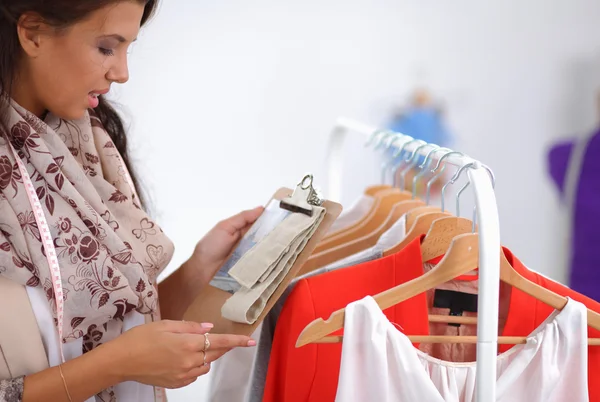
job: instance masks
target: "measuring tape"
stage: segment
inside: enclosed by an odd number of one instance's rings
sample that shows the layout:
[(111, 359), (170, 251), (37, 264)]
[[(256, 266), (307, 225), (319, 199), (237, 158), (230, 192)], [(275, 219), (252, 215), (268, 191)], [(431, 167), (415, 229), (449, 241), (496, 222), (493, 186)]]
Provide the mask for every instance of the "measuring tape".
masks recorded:
[(12, 150), (18, 165), (34, 216), (40, 232), (44, 249), (50, 270), (57, 311), (58, 329), (60, 354), (62, 363), (66, 362), (65, 361), (63, 350), (63, 341), (64, 301), (61, 274), (49, 226), (46, 220), (41, 203), (35, 189), (29, 174), (25, 166), (9, 140), (8, 142)]

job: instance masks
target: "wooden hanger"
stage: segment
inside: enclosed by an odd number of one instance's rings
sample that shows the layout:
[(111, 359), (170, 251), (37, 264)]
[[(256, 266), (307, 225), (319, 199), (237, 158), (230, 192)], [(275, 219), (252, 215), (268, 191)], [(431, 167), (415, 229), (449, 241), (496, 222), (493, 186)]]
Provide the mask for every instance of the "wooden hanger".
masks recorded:
[(424, 202), (420, 200), (409, 200), (396, 203), (386, 220), (374, 231), (363, 237), (358, 238), (316, 254), (313, 254), (305, 264), (300, 271), (301, 275), (311, 272), (318, 269), (376, 245), (380, 237), (384, 233), (399, 219), (410, 210), (419, 206), (424, 205)]
[[(421, 245), (422, 261), (426, 262), (443, 255), (449, 248), (454, 237), (464, 233), (471, 233), (473, 226), (473, 222), (467, 219), (453, 216), (439, 212), (421, 214), (424, 217), (419, 220), (415, 220), (415, 224), (413, 224), (412, 233), (408, 233), (406, 237), (410, 236), (411, 240), (405, 239), (393, 248), (388, 250), (390, 255), (400, 251), (415, 238), (426, 233), (425, 239)], [(464, 324), (472, 325), (477, 323), (476, 317), (466, 317), (439, 315), (428, 315), (429, 322)], [(428, 207), (418, 208), (424, 211)], [(432, 223), (427, 230), (428, 222)]]
[(451, 216), (451, 214), (447, 212), (432, 212), (428, 213), (425, 213), (417, 217), (412, 226), (407, 226), (407, 232), (405, 238), (397, 244), (383, 251), (383, 256), (386, 257), (399, 252), (415, 239), (420, 236), (427, 234), (434, 221), (438, 219)]
[(454, 238), (461, 234), (471, 233), (473, 229), (473, 221), (461, 217), (449, 216), (437, 219), (432, 223), (430, 228), (421, 244), (421, 253), (423, 262), (430, 261), (445, 254), (449, 249)]
[(377, 193), (383, 190), (387, 190), (393, 187), (390, 185), (372, 185), (374, 186), (370, 186), (365, 189), (364, 194), (370, 196), (376, 196)]
[[(421, 256), (423, 262), (430, 261), (443, 255), (449, 250), (453, 238), (461, 234), (471, 233), (473, 229), (473, 222), (468, 219), (460, 217), (451, 216), (437, 219), (433, 222), (425, 238), (421, 244)], [(428, 315), (429, 322), (447, 323), (473, 325), (477, 325), (477, 317), (452, 316), (446, 315)]]
[[(364, 191), (364, 194), (370, 198), (377, 198), (377, 194), (383, 192), (392, 188), (392, 186), (388, 185), (375, 185), (367, 187)], [(350, 227), (344, 227), (346, 228), (339, 229), (328, 234), (321, 239), (324, 241), (336, 235), (338, 235)], [(359, 219), (357, 223), (366, 218), (371, 212), (372, 207), (373, 209), (374, 202), (371, 206), (370, 210), (366, 212), (364, 216), (360, 219)], [(386, 194), (382, 194), (382, 196)]]
[[(466, 233), (454, 238), (449, 249), (440, 263), (430, 271), (415, 279), (378, 294), (373, 297), (381, 309), (385, 310), (399, 303), (469, 272), (478, 267), (479, 261), (479, 238), (477, 233)], [(500, 279), (505, 282), (531, 296), (558, 310), (562, 310), (567, 303), (567, 299), (523, 277), (510, 264), (501, 250), (500, 255)], [(341, 309), (333, 313), (326, 322), (320, 318), (307, 325), (298, 338), (296, 345), (298, 347), (317, 341), (332, 333), (342, 329), (344, 325), (345, 309)], [(409, 336), (410, 342), (429, 343), (476, 343), (478, 337), (445, 336)], [(600, 314), (588, 309), (588, 326), (600, 331)], [(498, 337), (498, 343), (503, 344), (526, 343), (526, 337)], [(600, 338), (588, 339), (589, 345), (600, 345)], [(343, 337), (335, 337), (324, 342), (331, 342), (340, 341)]]
[(408, 213), (407, 212), (406, 221), (406, 227), (409, 228), (413, 226), (415, 221), (417, 217), (426, 213), (435, 212), (442, 212), (440, 207), (428, 205), (422, 207), (416, 208)]
[(316, 254), (343, 244), (367, 235), (376, 230), (385, 222), (395, 205), (400, 202), (412, 199), (411, 193), (403, 192), (396, 188), (394, 188), (377, 193), (376, 201), (365, 218), (353, 225), (332, 234), (321, 241), (312, 254)]
[[(333, 239), (342, 235), (348, 231), (350, 231), (359, 226), (368, 219), (374, 215), (381, 204), (381, 202), (386, 200), (392, 194), (396, 194), (400, 192), (400, 190), (392, 187), (385, 189), (380, 188), (384, 186), (374, 186), (369, 188), (364, 191), (369, 191), (369, 195), (375, 198), (374, 202), (370, 207), (368, 212), (360, 219), (355, 223), (349, 226), (330, 233), (321, 240), (321, 243), (325, 243), (329, 240)], [(318, 253), (318, 249), (314, 251)]]

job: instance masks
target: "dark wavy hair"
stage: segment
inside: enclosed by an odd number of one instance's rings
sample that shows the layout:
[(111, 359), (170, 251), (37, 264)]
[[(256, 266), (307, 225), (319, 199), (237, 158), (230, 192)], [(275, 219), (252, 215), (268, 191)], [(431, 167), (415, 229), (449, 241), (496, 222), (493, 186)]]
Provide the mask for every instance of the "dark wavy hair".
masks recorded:
[[(8, 96), (11, 92), (22, 51), (17, 32), (17, 23), (23, 14), (29, 12), (35, 13), (41, 17), (45, 23), (57, 29), (64, 29), (84, 19), (92, 13), (111, 4), (117, 3), (123, 0), (0, 0), (0, 92), (4, 96)], [(126, 133), (122, 119), (108, 101), (101, 96), (99, 104), (95, 111), (116, 146), (129, 170), (135, 185), (138, 189), (138, 180), (133, 168), (128, 150)], [(142, 21), (142, 26), (152, 17), (157, 8), (159, 0), (135, 0), (145, 5)]]

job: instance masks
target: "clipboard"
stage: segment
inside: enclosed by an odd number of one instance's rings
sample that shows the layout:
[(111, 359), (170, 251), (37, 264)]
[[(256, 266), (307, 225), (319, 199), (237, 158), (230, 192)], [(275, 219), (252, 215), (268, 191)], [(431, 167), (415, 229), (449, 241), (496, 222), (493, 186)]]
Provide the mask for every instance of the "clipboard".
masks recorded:
[[(341, 213), (343, 207), (338, 203), (325, 200), (321, 205), (325, 210), (325, 216), (314, 234), (308, 242), (292, 266), (267, 303), (259, 318), (252, 324), (234, 322), (221, 316), (221, 307), (233, 294), (209, 284), (203, 288), (184, 314), (183, 319), (187, 321), (208, 322), (214, 325), (210, 333), (222, 334), (251, 335), (261, 323), (291, 282), (300, 272), (302, 267), (308, 259), (320, 241), (326, 234), (329, 228)], [(287, 188), (280, 188), (270, 199), (268, 205), (273, 201), (283, 201), (293, 199), (294, 190)]]

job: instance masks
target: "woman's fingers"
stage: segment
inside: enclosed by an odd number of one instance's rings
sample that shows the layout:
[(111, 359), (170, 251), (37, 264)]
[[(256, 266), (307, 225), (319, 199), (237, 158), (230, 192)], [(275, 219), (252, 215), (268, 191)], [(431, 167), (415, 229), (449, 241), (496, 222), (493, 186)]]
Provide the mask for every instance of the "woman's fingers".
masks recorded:
[(200, 337), (204, 334), (209, 332), (213, 327), (213, 325), (209, 323), (199, 323), (191, 321), (164, 320), (161, 320), (159, 325), (162, 325), (165, 331), (176, 333), (187, 334), (198, 334)]
[(205, 338), (205, 334), (185, 334), (185, 341), (191, 346), (193, 346), (193, 350), (204, 351), (205, 347), (205, 340), (208, 339), (209, 345), (208, 350), (223, 349), (231, 349), (237, 347), (251, 347), (256, 345), (256, 341), (247, 336), (240, 335), (218, 334), (207, 333)]
[(208, 339), (209, 345), (207, 351), (211, 351), (225, 349), (225, 351), (238, 347), (250, 347), (256, 345), (256, 341), (247, 336), (239, 335), (232, 335), (207, 333), (205, 338), (205, 334), (197, 334), (189, 333), (187, 334), (180, 334), (184, 349), (190, 352), (201, 352), (205, 350), (206, 345), (204, 340)]
[(195, 368), (204, 366), (204, 364), (209, 365), (214, 362), (220, 358), (232, 349), (216, 349), (206, 352), (206, 355), (201, 351), (194, 354), (193, 362), (194, 362), (193, 366), (191, 370), (195, 369)]
[(251, 210), (243, 211), (221, 222), (217, 225), (226, 230), (230, 235), (234, 235), (239, 232), (245, 229), (255, 222), (265, 209), (262, 207), (258, 207)]
[[(238, 335), (220, 334), (207, 334), (208, 339), (210, 343), (209, 350), (218, 349), (231, 349), (237, 347), (248, 347), (255, 346), (256, 342), (251, 338), (247, 336)], [(204, 347), (204, 342), (201, 346)], [(201, 337), (204, 338), (203, 334)]]
[(194, 380), (198, 377), (208, 374), (210, 370), (210, 365), (204, 366), (203, 367), (201, 363), (200, 365), (190, 370), (186, 375), (184, 380)]

